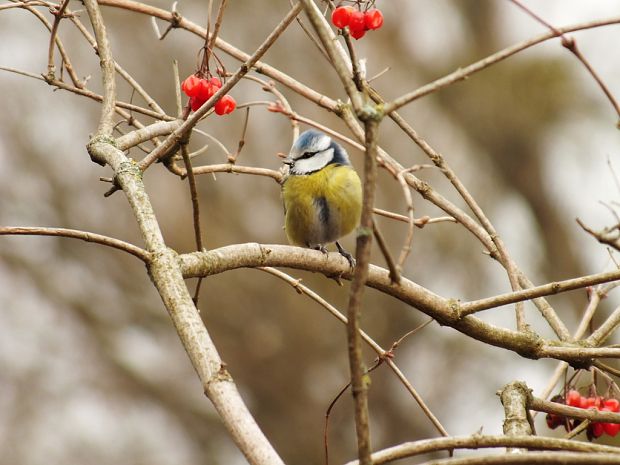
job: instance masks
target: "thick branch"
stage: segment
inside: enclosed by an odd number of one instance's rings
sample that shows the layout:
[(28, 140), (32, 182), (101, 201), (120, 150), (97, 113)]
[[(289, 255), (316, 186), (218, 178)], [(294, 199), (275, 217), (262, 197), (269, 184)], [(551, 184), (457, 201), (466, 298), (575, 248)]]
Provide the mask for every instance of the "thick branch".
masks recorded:
[(307, 15), (330, 59), (330, 61), (342, 83), (344, 88), (357, 112), (363, 107), (363, 100), (353, 81), (349, 64), (344, 58), (344, 52), (338, 48), (336, 38), (334, 34), (322, 14), (313, 0), (301, 0)]
[[(391, 282), (388, 270), (370, 264), (367, 285), (398, 299), (434, 318), (441, 324), (449, 326), (477, 340), (499, 347), (513, 351), (527, 358), (538, 359), (547, 357), (566, 361), (577, 366), (588, 366), (594, 357), (620, 358), (620, 348), (592, 348), (569, 342), (548, 341), (532, 332), (517, 332), (495, 326), (484, 322), (473, 316), (460, 317), (458, 301), (441, 297), (403, 277), (397, 286)], [(287, 267), (321, 273), (329, 277), (337, 276), (349, 280), (353, 277), (349, 264), (340, 254), (324, 254), (318, 251), (285, 245), (266, 245), (254, 243), (247, 243), (228, 246), (206, 252), (195, 252), (178, 256), (184, 278), (214, 275), (233, 269), (245, 267), (251, 268), (264, 266)]]
[[(505, 435), (510, 436), (528, 436), (533, 434), (532, 421), (531, 417), (527, 409), (528, 401), (531, 395), (529, 389), (525, 383), (517, 381), (509, 384), (504, 387), (499, 394), (504, 410), (504, 417), (503, 430)], [(520, 450), (511, 448), (508, 452), (521, 452)]]

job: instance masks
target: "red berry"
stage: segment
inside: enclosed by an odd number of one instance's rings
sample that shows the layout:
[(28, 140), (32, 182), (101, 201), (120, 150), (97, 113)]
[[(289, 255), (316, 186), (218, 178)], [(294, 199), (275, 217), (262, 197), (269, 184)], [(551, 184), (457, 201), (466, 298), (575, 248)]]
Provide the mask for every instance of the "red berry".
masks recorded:
[(597, 438), (603, 435), (604, 431), (604, 428), (602, 423), (593, 423), (589, 425), (588, 430), (589, 435), (593, 437), (593, 438)]
[(196, 111), (207, 101), (198, 97), (191, 97), (190, 99), (190, 103), (192, 111)]
[(209, 81), (212, 86), (218, 89), (222, 87), (222, 83), (220, 79), (216, 77), (212, 77)]
[(350, 29), (350, 33), (353, 38), (357, 40), (361, 38), (365, 35), (366, 31), (365, 29)]
[(181, 86), (185, 94), (189, 97), (193, 97), (197, 95), (199, 91), (199, 87), (200, 85), (201, 79), (196, 76), (197, 75), (192, 74), (184, 80)]
[(567, 394), (566, 401), (566, 405), (576, 407), (580, 407), (581, 396), (579, 392), (575, 390), (570, 390)]
[(332, 14), (332, 22), (337, 28), (341, 29), (345, 27), (350, 24), (350, 20), (351, 14), (356, 10), (351, 6), (342, 6), (344, 7), (339, 7), (334, 10)]
[(365, 30), (365, 16), (361, 11), (353, 10), (350, 15), (349, 23), (348, 25), (351, 31), (354, 30)]
[[(597, 408), (600, 406), (600, 402), (598, 397), (588, 397), (586, 398), (585, 399), (585, 408), (583, 405), (583, 399), (581, 402), (581, 407), (586, 409), (591, 408)], [(599, 400), (598, 405), (597, 404), (597, 400), (598, 402)]]
[(605, 433), (613, 437), (615, 437), (620, 431), (620, 424), (612, 423), (602, 423), (603, 427)]
[(608, 408), (613, 412), (618, 412), (620, 409), (620, 401), (614, 398), (610, 398), (603, 401), (603, 403), (604, 407)]
[(214, 110), (217, 115), (222, 115), (230, 113), (236, 108), (236, 102), (233, 97), (227, 94), (222, 97), (215, 105)]
[(382, 14), (380, 10), (376, 9), (370, 9), (364, 13), (364, 17), (365, 25), (366, 29), (372, 30), (379, 29), (383, 25), (384, 19)]
[(205, 101), (209, 99), (215, 92), (214, 88), (210, 81), (206, 79), (201, 79), (198, 87), (198, 91), (196, 95), (199, 98)]
[(566, 418), (560, 415), (548, 413), (546, 416), (546, 421), (547, 425), (550, 429), (554, 429), (560, 426), (565, 424), (565, 423)]

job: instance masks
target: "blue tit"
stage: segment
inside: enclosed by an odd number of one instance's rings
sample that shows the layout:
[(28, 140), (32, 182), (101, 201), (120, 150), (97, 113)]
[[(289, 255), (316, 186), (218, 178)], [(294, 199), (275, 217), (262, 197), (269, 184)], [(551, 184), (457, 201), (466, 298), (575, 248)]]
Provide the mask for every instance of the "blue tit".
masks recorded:
[(288, 156), (282, 162), (290, 167), (289, 172), (282, 184), (282, 195), (285, 213), (285, 230), (290, 244), (317, 249), (327, 254), (326, 244), (335, 242), (339, 252), (354, 266), (356, 260), (336, 241), (355, 229), (360, 221), (362, 205), (362, 189), (360, 179), (352, 167), (345, 149), (324, 133), (314, 130), (307, 130), (301, 134), (294, 143)]

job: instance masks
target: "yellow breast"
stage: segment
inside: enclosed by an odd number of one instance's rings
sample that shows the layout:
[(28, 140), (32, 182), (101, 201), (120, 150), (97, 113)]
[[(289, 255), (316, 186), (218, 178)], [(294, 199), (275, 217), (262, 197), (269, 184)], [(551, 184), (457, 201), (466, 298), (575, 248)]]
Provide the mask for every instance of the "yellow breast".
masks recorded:
[(362, 197), (361, 183), (357, 174), (350, 166), (336, 165), (329, 165), (317, 172), (306, 175), (290, 175), (284, 183), (282, 189), (285, 212), (285, 225), (286, 233), (290, 243), (301, 246), (312, 247), (333, 242), (352, 231), (359, 223), (361, 213)]

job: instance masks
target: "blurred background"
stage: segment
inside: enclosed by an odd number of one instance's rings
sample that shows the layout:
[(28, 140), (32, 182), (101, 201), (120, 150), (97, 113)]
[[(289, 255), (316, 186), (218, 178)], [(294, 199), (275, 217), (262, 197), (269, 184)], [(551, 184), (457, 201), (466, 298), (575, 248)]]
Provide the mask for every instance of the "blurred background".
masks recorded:
[[(0, 455), (3, 463), (21, 465), (56, 464), (241, 464), (245, 461), (226, 434), (207, 399), (141, 262), (121, 252), (69, 239), (0, 236)], [(541, 44), (403, 109), (402, 113), (423, 138), (443, 154), (493, 222), (517, 263), (536, 285), (613, 268), (609, 252), (577, 226), (576, 217), (597, 230), (616, 221), (606, 206), (620, 197), (610, 164), (620, 173), (618, 117), (582, 65), (555, 40)], [(256, 270), (235, 270), (203, 281), (199, 306), (206, 325), (255, 417), (287, 464), (322, 464), (324, 411), (348, 378), (345, 328), (322, 308), (272, 276)], [(99, 104), (64, 91), (53, 91), (44, 82), (0, 70), (0, 225), (65, 227), (101, 233), (142, 245), (138, 230), (123, 193), (102, 197), (109, 186), (98, 179), (111, 173), (90, 161), (84, 146), (98, 125)], [(507, 0), (378, 0), (386, 25), (355, 43), (371, 77), (389, 67), (373, 84), (389, 100), (514, 43), (546, 31)], [(402, 343), (394, 359), (451, 435), (501, 432), (503, 411), (495, 392), (511, 380), (522, 379), (537, 393), (545, 386), (556, 363), (549, 360), (533, 361), (480, 343), (434, 323)], [(210, 249), (241, 242), (286, 243), (278, 184), (268, 178), (218, 173), (198, 177), (205, 246)], [(510, 290), (505, 272), (482, 252), (481, 244), (456, 223), (441, 223), (418, 230), (404, 273), (410, 279), (443, 296), (471, 300)], [(184, 30), (172, 30), (162, 42), (156, 39), (149, 17), (104, 7), (114, 57), (172, 115), (176, 114), (172, 61), (178, 59), (183, 77), (193, 73), (202, 41)], [(381, 367), (373, 373), (370, 397), (372, 445), (377, 449), (438, 434), (390, 370)], [(157, 165), (147, 171), (144, 180), (168, 244), (181, 253), (195, 249), (188, 184)], [(294, 22), (263, 60), (332, 98), (345, 98), (336, 75)], [(45, 74), (49, 33), (31, 13), (13, 8), (0, 12), (0, 66)], [(287, 0), (229, 3), (220, 37), (251, 54), (290, 7)], [(287, 152), (292, 141), (289, 120), (260, 106), (252, 108), (239, 164), (279, 169), (278, 152)], [(367, 289), (362, 326), (385, 348), (428, 318), (415, 309)], [(620, 25), (573, 33), (583, 53), (618, 99), (620, 95), (620, 59), (611, 45), (620, 42)], [(526, 2), (552, 25), (560, 26), (619, 15), (617, 0)], [(330, 417), (330, 463), (341, 463), (355, 456), (352, 402), (347, 394), (336, 405)], [(98, 58), (68, 21), (61, 22), (60, 33), (80, 78), (90, 76), (88, 87), (100, 92)], [(380, 144), (405, 166), (428, 162), (423, 154), (387, 120), (381, 126)], [(209, 117), (199, 126), (234, 152), (241, 135), (245, 111), (237, 111), (228, 117)], [(347, 309), (348, 283), (341, 287), (323, 276), (290, 272), (343, 311)], [(584, 290), (549, 299), (572, 332), (588, 301)], [(349, 135), (341, 121), (279, 85), (296, 112)], [(376, 207), (406, 213), (399, 185), (384, 171), (380, 174)], [(463, 208), (462, 200), (439, 172), (429, 168), (418, 174), (444, 196)], [(253, 82), (243, 81), (231, 92), (239, 103), (274, 98)], [(395, 256), (406, 236), (406, 224), (378, 219)], [(206, 2), (181, 0), (178, 11), (200, 25), (206, 24)], [(505, 307), (480, 314), (484, 320), (513, 329), (514, 309)], [(195, 164), (224, 163), (227, 155), (212, 142), (207, 152), (194, 160)], [(439, 216), (443, 213), (414, 193), (416, 215)], [(528, 303), (527, 320), (544, 337), (554, 337)], [(600, 323), (619, 302), (613, 293), (601, 305), (595, 321)], [(131, 89), (121, 82), (118, 98), (132, 100)], [(361, 153), (349, 148), (354, 163), (361, 173)], [(219, 52), (229, 72), (239, 63)], [(540, 434), (550, 434), (540, 414), (536, 422)], [(191, 147), (198, 148), (209, 141), (195, 134)], [(375, 248), (372, 262), (383, 265), (382, 256)], [(152, 5), (169, 10), (170, 2), (152, 1)], [(343, 242), (353, 251), (353, 236)]]

